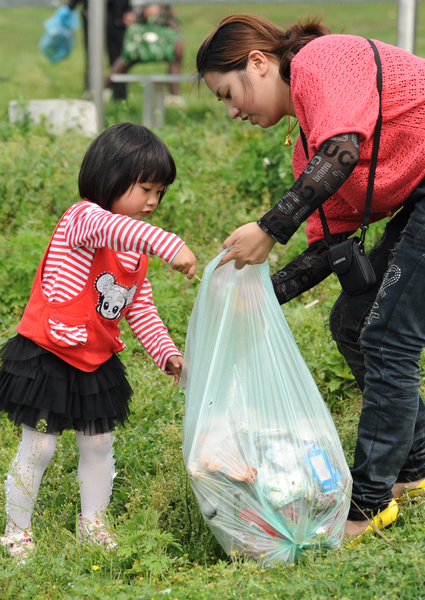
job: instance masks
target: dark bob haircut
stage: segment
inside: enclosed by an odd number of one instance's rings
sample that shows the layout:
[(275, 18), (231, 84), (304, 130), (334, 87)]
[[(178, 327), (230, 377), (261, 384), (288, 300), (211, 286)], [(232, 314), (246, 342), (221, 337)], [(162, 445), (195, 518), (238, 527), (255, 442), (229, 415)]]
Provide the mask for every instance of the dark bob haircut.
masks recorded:
[(80, 171), (78, 184), (80, 197), (95, 203), (107, 210), (111, 210), (112, 204), (138, 182), (162, 183), (166, 187), (161, 195), (161, 200), (170, 184), (174, 182), (176, 175), (176, 168), (175, 163), (166, 145), (160, 138), (147, 128), (139, 125), (128, 123), (120, 123), (110, 127), (100, 134), (90, 145), (83, 160)]

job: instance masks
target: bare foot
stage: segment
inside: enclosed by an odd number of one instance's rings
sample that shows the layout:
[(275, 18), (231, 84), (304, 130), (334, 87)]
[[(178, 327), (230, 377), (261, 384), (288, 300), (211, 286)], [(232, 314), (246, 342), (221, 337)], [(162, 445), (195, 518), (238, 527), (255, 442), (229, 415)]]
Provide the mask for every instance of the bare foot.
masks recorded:
[(409, 491), (415, 488), (421, 483), (425, 480), (423, 479), (412, 482), (402, 483), (395, 483), (392, 489), (393, 495), (394, 498), (398, 498), (404, 494), (407, 488)]
[(344, 536), (345, 538), (350, 539), (354, 536), (356, 536), (364, 532), (371, 522), (368, 520), (355, 521), (347, 520), (345, 527)]

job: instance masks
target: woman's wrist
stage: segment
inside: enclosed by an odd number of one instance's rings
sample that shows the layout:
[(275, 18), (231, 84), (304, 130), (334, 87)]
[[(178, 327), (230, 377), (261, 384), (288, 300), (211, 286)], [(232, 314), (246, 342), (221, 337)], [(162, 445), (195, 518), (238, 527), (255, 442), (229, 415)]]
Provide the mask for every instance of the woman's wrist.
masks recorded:
[(269, 236), (276, 242), (283, 244), (287, 243), (287, 239), (284, 240), (286, 241), (281, 241), (267, 226), (263, 220), (263, 217), (257, 221), (257, 224), (262, 230), (264, 232)]

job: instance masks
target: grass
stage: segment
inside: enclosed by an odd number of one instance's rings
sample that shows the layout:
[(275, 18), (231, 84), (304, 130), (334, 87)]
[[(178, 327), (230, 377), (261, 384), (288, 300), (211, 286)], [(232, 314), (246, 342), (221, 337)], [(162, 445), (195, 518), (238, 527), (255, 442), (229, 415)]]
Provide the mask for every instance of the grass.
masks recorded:
[[(108, 555), (95, 548), (82, 546), (76, 541), (75, 524), (80, 502), (76, 474), (78, 457), (74, 434), (68, 431), (59, 439), (57, 452), (43, 480), (33, 521), (38, 552), (30, 563), (19, 568), (0, 552), (0, 597), (6, 599), (40, 598), (46, 600), (158, 598), (183, 599), (270, 599), (408, 600), (423, 597), (425, 578), (425, 502), (404, 500), (399, 521), (388, 533), (394, 547), (373, 536), (355, 549), (305, 555), (297, 566), (265, 569), (254, 563), (226, 557), (204, 523), (188, 484), (181, 456), (181, 435), (185, 398), (152, 363), (125, 327), (126, 349), (123, 355), (135, 393), (129, 425), (116, 431), (115, 454), (117, 472), (108, 515), (120, 541), (120, 553)], [(69, 59), (53, 66), (36, 50), (43, 22), (52, 12), (48, 9), (1, 9), (0, 25), (0, 87), (0, 332), (4, 340), (12, 335), (28, 297), (32, 279), (54, 225), (66, 207), (77, 199), (76, 181), (80, 162), (88, 141), (72, 133), (62, 138), (47, 134), (41, 126), (11, 127), (7, 121), (8, 100), (50, 97), (83, 97), (83, 58), (81, 38)], [(236, 226), (253, 219), (269, 207), (292, 182), (290, 149), (284, 148), (284, 127), (266, 131), (236, 125), (225, 117), (218, 104), (202, 90), (200, 98), (192, 91), (186, 111), (167, 110), (167, 124), (158, 132), (172, 151), (178, 167), (178, 177), (152, 221), (181, 235), (198, 256), (200, 273), (217, 252), (221, 242)], [(284, 307), (284, 313), (299, 346), (334, 417), (348, 462), (352, 463), (361, 398), (350, 373), (323, 327), (340, 286), (333, 277)], [(178, 6), (186, 45), (184, 72), (192, 72), (197, 45), (219, 20), (232, 12), (246, 10), (267, 16), (285, 27), (301, 14), (316, 14), (318, 4), (215, 5)], [(156, 304), (178, 346), (183, 349), (188, 318), (200, 284), (196, 280), (188, 281), (172, 272), (160, 260), (152, 259), (149, 268)], [(324, 22), (334, 30), (360, 34), (396, 43), (396, 3), (367, 3), (361, 4), (322, 4)], [(139, 121), (143, 94), (138, 86), (131, 86), (128, 103), (106, 105), (107, 124), (123, 120)], [(21, 434), (2, 414), (0, 418), (0, 473), (4, 479)], [(288, 246), (275, 249), (270, 258), (272, 270), (284, 264), (305, 247), (304, 232), (299, 231)], [(419, 6), (418, 53), (425, 55), (422, 2)], [(382, 224), (372, 225), (367, 242), (372, 245), (382, 230)], [(4, 489), (0, 491), (0, 532), (4, 526)], [(271, 164), (265, 168), (263, 158), (268, 157)]]

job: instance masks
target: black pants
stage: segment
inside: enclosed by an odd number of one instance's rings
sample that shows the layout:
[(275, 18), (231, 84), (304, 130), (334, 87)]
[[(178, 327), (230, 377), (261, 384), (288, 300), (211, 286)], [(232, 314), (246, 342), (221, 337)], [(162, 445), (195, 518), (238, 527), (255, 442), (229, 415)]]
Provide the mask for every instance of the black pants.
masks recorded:
[[(125, 27), (123, 23), (118, 23), (114, 16), (108, 12), (107, 15), (106, 38), (106, 42), (110, 66), (112, 66), (116, 59), (120, 57), (125, 31)], [(85, 86), (87, 90), (89, 89), (88, 70), (88, 23), (86, 10), (83, 7), (82, 14), (85, 51), (86, 55), (85, 80)], [(114, 100), (125, 100), (127, 97), (127, 85), (124, 83), (114, 83), (112, 87)]]
[[(369, 255), (377, 277), (376, 287), (361, 296), (351, 297), (341, 293), (331, 312), (329, 324), (332, 335), (341, 353), (347, 361), (363, 393), (363, 404), (360, 417), (354, 463), (351, 470), (353, 479), (353, 500), (368, 516), (386, 508), (391, 497), (394, 482), (405, 483), (425, 478), (425, 406), (418, 392), (421, 380), (419, 362), (425, 342), (425, 282), (425, 186), (423, 182), (413, 193), (404, 208), (387, 224), (384, 235)], [(364, 516), (353, 503), (348, 518), (352, 520), (363, 520)]]

